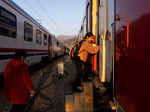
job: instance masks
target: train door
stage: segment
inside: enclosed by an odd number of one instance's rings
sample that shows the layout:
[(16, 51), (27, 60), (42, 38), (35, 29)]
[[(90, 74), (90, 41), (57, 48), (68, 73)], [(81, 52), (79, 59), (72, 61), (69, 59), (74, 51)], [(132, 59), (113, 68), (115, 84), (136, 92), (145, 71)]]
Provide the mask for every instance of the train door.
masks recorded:
[(100, 50), (99, 54), (92, 57), (92, 69), (93, 71), (97, 71), (99, 74), (100, 80), (105, 83), (106, 81), (109, 82), (111, 78), (112, 68), (112, 40), (111, 29), (111, 25), (114, 21), (114, 20), (110, 18), (113, 18), (113, 13), (115, 12), (107, 7), (112, 7), (113, 4), (110, 3), (113, 1), (103, 0), (93, 0), (89, 2), (89, 9), (86, 11), (91, 11), (91, 13), (87, 13), (88, 17), (89, 16), (91, 15), (91, 19), (87, 23), (91, 25), (91, 32), (95, 35), (96, 35), (95, 39), (95, 43), (100, 46)]
[[(97, 0), (87, 0), (86, 13), (86, 15), (84, 23), (83, 23), (84, 28), (86, 28), (85, 31), (88, 32), (92, 32), (95, 36), (96, 34), (96, 30), (95, 32), (96, 28), (96, 11), (97, 7), (96, 6)], [(92, 69), (93, 73), (95, 71), (97, 71), (97, 56), (95, 55), (93, 59), (93, 56), (89, 56), (88, 59), (88, 61), (91, 65), (92, 63)], [(95, 39), (95, 43), (98, 43), (96, 41), (96, 37)], [(85, 26), (84, 24), (85, 22), (86, 24)]]
[[(114, 9), (113, 4), (114, 6), (113, 0), (109, 1), (110, 0), (93, 0), (92, 3), (92, 31), (94, 35), (96, 35), (95, 41), (100, 47), (100, 51), (98, 55), (94, 56), (93, 61), (93, 68), (94, 72), (95, 70), (99, 72), (99, 75), (101, 82), (106, 83), (104, 82), (109, 82), (111, 81), (112, 73), (112, 60), (113, 62), (112, 53), (112, 34), (112, 26), (111, 26), (114, 22)], [(110, 7), (112, 8), (109, 8)]]

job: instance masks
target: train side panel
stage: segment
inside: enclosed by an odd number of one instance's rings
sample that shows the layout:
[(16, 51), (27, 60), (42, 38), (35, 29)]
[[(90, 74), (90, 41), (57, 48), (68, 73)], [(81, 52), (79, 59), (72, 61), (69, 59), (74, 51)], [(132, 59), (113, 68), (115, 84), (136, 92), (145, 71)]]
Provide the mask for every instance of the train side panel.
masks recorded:
[[(1, 31), (3, 31), (0, 35), (0, 73), (3, 72), (4, 72), (5, 67), (8, 62), (13, 56), (16, 49), (21, 49), (25, 50), (28, 54), (27, 59), (28, 64), (32, 65), (37, 63), (40, 62), (43, 57), (47, 57), (48, 55), (48, 37), (49, 33), (32, 18), (27, 14), (19, 8), (12, 2), (8, 0), (1, 0), (0, 2), (0, 6), (1, 14), (3, 14), (0, 19), (1, 19), (1, 24), (0, 22)], [(26, 35), (29, 37), (29, 29), (25, 29), (25, 25), (27, 25), (26, 28), (32, 27), (32, 41), (27, 40), (25, 40), (29, 38), (26, 38), (25, 37), (25, 30), (27, 32)], [(3, 24), (3, 17), (5, 16), (13, 21), (16, 21), (12, 24)], [(37, 31), (38, 29), (41, 33), (41, 35), (40, 44), (37, 43)], [(5, 33), (5, 29), (4, 31), (2, 28), (7, 28), (8, 26), (6, 25), (13, 25), (8, 33)], [(16, 31), (13, 30), (15, 29)], [(9, 17), (8, 15), (9, 13)], [(47, 36), (47, 40), (46, 38)], [(8, 35), (10, 36), (7, 36)], [(52, 50), (51, 51), (52, 53)]]
[(113, 42), (114, 38), (114, 0), (100, 0), (98, 3), (98, 15), (99, 13), (97, 20), (98, 18), (98, 23), (97, 21), (98, 26), (96, 30), (97, 30), (97, 43), (98, 43), (100, 47), (100, 51), (98, 57), (98, 66), (99, 74), (101, 82), (105, 83), (108, 82), (112, 82), (113, 66), (113, 56), (114, 48), (113, 50), (114, 40)]
[[(100, 46), (100, 52), (96, 55), (94, 57), (89, 57), (89, 63), (91, 63), (93, 67), (92, 68), (93, 71), (97, 71), (99, 74), (100, 79), (103, 83), (107, 82), (111, 82), (112, 75), (112, 71), (113, 67), (112, 68), (113, 58), (113, 50), (114, 26), (114, 0), (108, 1), (110, 0), (86, 0), (86, 16), (85, 16), (79, 33), (79, 37), (82, 38), (85, 31), (88, 32), (92, 32), (95, 36), (96, 34), (96, 44)], [(109, 8), (110, 7), (112, 8)]]
[(116, 25), (116, 56), (115, 71), (116, 69), (115, 78), (115, 95), (117, 100), (126, 112), (146, 112), (150, 111), (149, 107), (150, 95), (149, 83), (150, 75), (149, 67), (150, 65), (150, 33), (149, 29), (150, 23), (150, 6), (149, 8), (150, 1), (148, 0), (116, 0), (116, 12), (117, 16)]

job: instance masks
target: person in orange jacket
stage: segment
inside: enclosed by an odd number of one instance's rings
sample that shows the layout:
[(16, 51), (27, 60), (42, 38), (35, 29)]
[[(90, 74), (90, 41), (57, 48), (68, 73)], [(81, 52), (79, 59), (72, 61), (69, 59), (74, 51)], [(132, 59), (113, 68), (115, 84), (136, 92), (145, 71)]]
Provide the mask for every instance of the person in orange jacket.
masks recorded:
[(92, 36), (86, 36), (86, 38), (84, 42), (83, 42), (79, 51), (78, 57), (79, 56), (81, 61), (86, 62), (88, 57), (88, 54), (93, 54), (93, 55), (97, 53), (99, 49), (99, 47), (95, 44), (92, 42), (94, 41)]
[(85, 42), (84, 40), (80, 48), (78, 55), (80, 58), (80, 59), (85, 67), (84, 66), (85, 75), (84, 73), (84, 78), (85, 80), (88, 79), (88, 75), (91, 74), (92, 70), (92, 65), (87, 61), (89, 60), (87, 60), (90, 55), (93, 56), (98, 53), (99, 49), (99, 45), (98, 47), (94, 42), (94, 35), (90, 32), (88, 32), (85, 37)]
[(93, 39), (94, 35), (90, 32), (88, 32), (85, 37), (84, 41), (83, 41), (79, 50), (78, 57), (79, 55), (80, 60), (78, 62), (82, 65), (80, 66), (84, 66), (81, 74), (77, 74), (77, 77), (75, 83), (76, 83), (74, 87), (76, 91), (77, 90), (78, 92), (77, 86), (78, 88), (81, 84), (81, 80), (83, 79), (83, 81), (88, 81), (89, 79), (88, 80), (88, 75), (91, 75), (92, 66), (87, 60), (89, 55), (93, 55), (93, 56), (98, 53), (99, 49), (99, 45), (98, 47), (95, 43), (94, 45), (94, 37)]
[(4, 75), (4, 95), (9, 102), (13, 104), (13, 106), (11, 110), (11, 112), (23, 112), (23, 110), (28, 101), (31, 94), (34, 95), (35, 93), (35, 92), (33, 88), (31, 79), (29, 71), (28, 65), (24, 63), (25, 55), (26, 53), (22, 50), (17, 50), (14, 58), (9, 61), (6, 67)]

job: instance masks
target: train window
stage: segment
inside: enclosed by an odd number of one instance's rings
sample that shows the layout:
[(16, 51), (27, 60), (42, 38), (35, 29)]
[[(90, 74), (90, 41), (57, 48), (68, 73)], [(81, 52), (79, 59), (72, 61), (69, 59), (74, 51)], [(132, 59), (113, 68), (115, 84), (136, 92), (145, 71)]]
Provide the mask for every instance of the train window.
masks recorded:
[(32, 25), (28, 24), (30, 23), (24, 22), (24, 40), (27, 41), (32, 42), (33, 38), (33, 29)]
[(38, 44), (42, 44), (42, 32), (41, 31), (37, 29), (36, 32), (36, 43)]
[(57, 46), (59, 46), (59, 42), (57, 41), (56, 45), (57, 43)]
[(0, 35), (6, 36), (14, 38), (16, 38), (17, 30), (16, 20), (16, 16), (5, 9), (1, 7), (0, 8)]
[(47, 45), (48, 43), (47, 35), (45, 33), (44, 35), (44, 45)]
[(52, 45), (52, 39), (49, 35), (48, 40), (48, 44), (50, 48)]
[(52, 40), (50, 35), (49, 37), (48, 35), (48, 43), (50, 44)]

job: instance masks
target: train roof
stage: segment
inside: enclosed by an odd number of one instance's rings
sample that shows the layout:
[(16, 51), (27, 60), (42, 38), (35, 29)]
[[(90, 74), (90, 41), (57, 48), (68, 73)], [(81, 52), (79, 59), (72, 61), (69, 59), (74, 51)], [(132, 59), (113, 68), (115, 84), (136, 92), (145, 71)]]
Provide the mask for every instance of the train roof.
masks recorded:
[[(47, 29), (38, 22), (26, 12), (19, 6), (14, 2), (12, 0), (8, 0), (9, 3), (18, 11), (30, 20), (39, 27), (45, 31), (49, 33), (50, 33)], [(1, 1), (8, 2), (4, 0), (3, 0)]]

